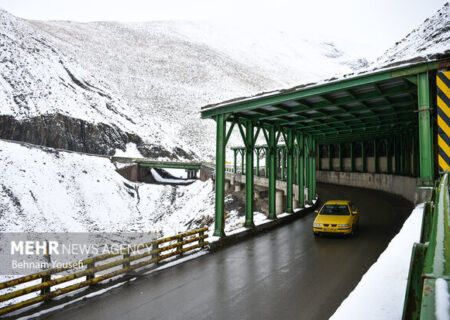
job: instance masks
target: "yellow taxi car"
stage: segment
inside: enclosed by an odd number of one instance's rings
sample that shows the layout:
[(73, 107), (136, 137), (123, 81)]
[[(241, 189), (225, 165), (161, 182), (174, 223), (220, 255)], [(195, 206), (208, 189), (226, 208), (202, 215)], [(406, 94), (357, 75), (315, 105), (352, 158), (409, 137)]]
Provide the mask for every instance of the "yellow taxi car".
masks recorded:
[(354, 235), (355, 231), (359, 226), (359, 212), (349, 200), (332, 200), (325, 203), (320, 210), (321, 211), (316, 210), (317, 215), (313, 224), (313, 231), (316, 236), (323, 233)]

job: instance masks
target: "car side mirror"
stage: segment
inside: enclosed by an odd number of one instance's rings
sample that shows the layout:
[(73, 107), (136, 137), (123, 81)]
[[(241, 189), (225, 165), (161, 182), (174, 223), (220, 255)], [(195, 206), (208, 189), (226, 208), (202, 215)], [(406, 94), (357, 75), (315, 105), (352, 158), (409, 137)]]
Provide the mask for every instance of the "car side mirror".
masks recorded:
[(318, 214), (320, 212), (317, 210), (313, 211)]
[(356, 210), (351, 213), (354, 215), (358, 214), (358, 211)]

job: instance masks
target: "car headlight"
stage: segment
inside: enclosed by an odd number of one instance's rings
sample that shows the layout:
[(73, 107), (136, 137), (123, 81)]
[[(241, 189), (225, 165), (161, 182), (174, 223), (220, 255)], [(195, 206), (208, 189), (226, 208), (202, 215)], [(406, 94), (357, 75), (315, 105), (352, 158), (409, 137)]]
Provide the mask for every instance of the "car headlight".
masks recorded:
[(313, 223), (314, 227), (322, 227), (322, 224), (320, 223), (314, 223), (314, 225)]
[(339, 227), (349, 227), (349, 224), (339, 224)]

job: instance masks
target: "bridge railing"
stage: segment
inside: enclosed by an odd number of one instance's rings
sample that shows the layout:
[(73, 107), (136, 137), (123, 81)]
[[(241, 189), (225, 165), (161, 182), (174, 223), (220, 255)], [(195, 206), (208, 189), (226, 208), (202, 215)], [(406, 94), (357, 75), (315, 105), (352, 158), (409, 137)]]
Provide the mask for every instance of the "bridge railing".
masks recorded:
[[(208, 236), (207, 231), (209, 227), (205, 227), (170, 237), (159, 239), (122, 250), (85, 259), (72, 264), (68, 267), (63, 267), (50, 269), (0, 283), (0, 288), (3, 292), (0, 296), (0, 303), (4, 305), (0, 309), (1, 315), (62, 295), (113, 278), (117, 277), (134, 270), (168, 259), (205, 246), (209, 243), (205, 240)], [(23, 297), (35, 293), (31, 298)]]
[(434, 188), (430, 201), (425, 203), (423, 215), (420, 243), (415, 243), (413, 247), (403, 313), (403, 319), (436, 319), (439, 313), (438, 300), (443, 299), (444, 302), (448, 300), (450, 295), (450, 220), (449, 173), (445, 172), (442, 176)]

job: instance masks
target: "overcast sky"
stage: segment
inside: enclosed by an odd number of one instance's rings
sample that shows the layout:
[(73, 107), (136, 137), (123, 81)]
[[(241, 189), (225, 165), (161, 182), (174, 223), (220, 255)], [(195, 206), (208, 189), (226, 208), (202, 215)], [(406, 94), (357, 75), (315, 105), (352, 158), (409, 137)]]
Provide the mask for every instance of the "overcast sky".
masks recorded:
[(350, 40), (373, 49), (379, 54), (399, 40), (443, 6), (448, 1), (440, 0), (297, 0), (278, 0), (274, 1), (262, 0), (117, 0), (0, 0), (0, 6), (17, 16), (30, 19), (51, 20), (99, 21), (101, 20), (128, 21), (175, 20), (214, 21), (221, 21), (240, 28), (253, 27), (263, 24), (272, 26), (279, 29), (294, 28), (308, 33), (312, 32), (336, 39)]

